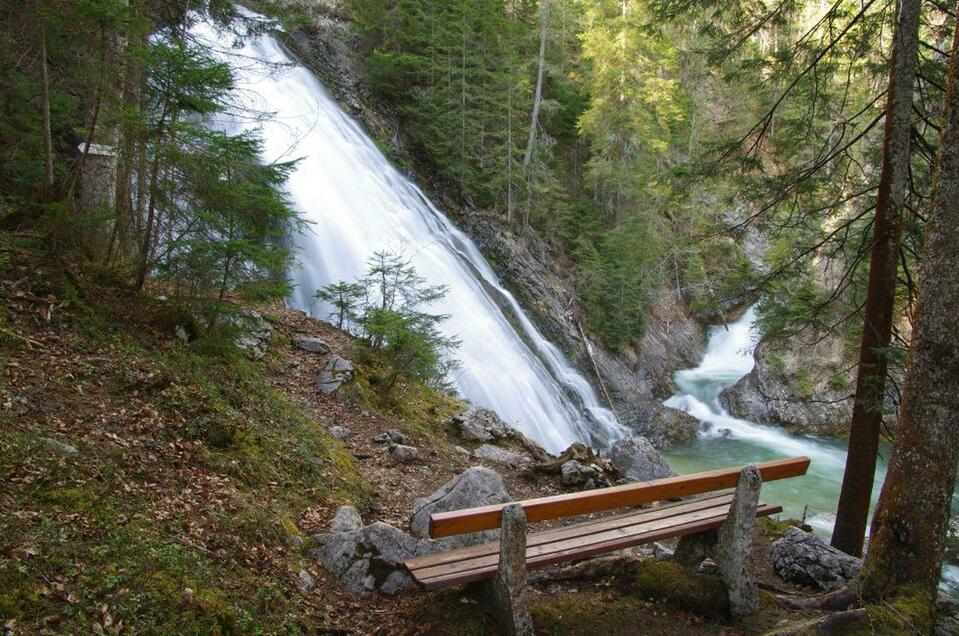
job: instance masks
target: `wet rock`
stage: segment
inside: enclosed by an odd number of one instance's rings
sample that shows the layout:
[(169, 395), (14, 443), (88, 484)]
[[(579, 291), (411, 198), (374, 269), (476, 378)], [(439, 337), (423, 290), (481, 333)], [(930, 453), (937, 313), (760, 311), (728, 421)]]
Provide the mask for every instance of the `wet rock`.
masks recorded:
[(332, 356), (326, 362), (321, 369), (316, 379), (315, 383), (317, 390), (323, 393), (329, 394), (334, 392), (343, 384), (353, 379), (354, 373), (354, 367), (350, 361), (338, 356)]
[(399, 444), (391, 445), (389, 452), (391, 457), (396, 461), (400, 463), (412, 463), (419, 457), (419, 450), (415, 447)]
[(335, 425), (329, 428), (330, 434), (335, 438), (342, 439), (348, 436), (350, 431), (342, 426)]
[(477, 459), (512, 466), (521, 465), (530, 461), (527, 457), (518, 453), (504, 449), (488, 444), (484, 444), (473, 451), (473, 457)]
[[(780, 425), (794, 433), (838, 436), (847, 435), (852, 406), (853, 381), (843, 363), (844, 357), (840, 339), (828, 337), (811, 344), (803, 344), (801, 340), (784, 350), (779, 343), (761, 343), (756, 347), (754, 368), (734, 385), (721, 393), (720, 402), (734, 416), (756, 422)], [(894, 426), (894, 415), (883, 418), (888, 426)], [(895, 407), (890, 402), (886, 410), (894, 414)]]
[(571, 460), (564, 463), (561, 467), (561, 478), (563, 485), (570, 487), (575, 487), (583, 489), (591, 489), (608, 486), (609, 482), (601, 468), (593, 464), (585, 464), (576, 460)]
[(338, 508), (331, 523), (330, 532), (347, 532), (359, 529), (363, 526), (362, 518), (358, 510), (353, 505), (345, 505)]
[(40, 440), (64, 454), (76, 454), (79, 452), (77, 448), (73, 446), (48, 437), (41, 437)]
[(657, 449), (670, 448), (673, 444), (693, 440), (701, 428), (699, 420), (682, 410), (664, 406), (658, 403), (650, 403), (635, 411), (633, 417), (624, 422), (637, 436), (644, 437)]
[(515, 430), (501, 420), (496, 413), (488, 409), (477, 407), (472, 407), (467, 412), (452, 417), (452, 423), (456, 429), (459, 436), (464, 439), (470, 441), (487, 442), (512, 438), (515, 434)]
[(395, 429), (390, 429), (372, 438), (373, 443), (386, 444), (390, 443), (395, 444), (405, 444), (407, 441), (407, 437), (401, 430), (393, 428)]
[[(431, 514), (480, 506), (508, 502), (511, 498), (500, 475), (487, 467), (475, 466), (468, 469), (444, 485), (429, 496), (418, 500), (414, 503), (410, 523), (410, 530), (415, 537), (429, 537), (429, 519)], [(444, 545), (455, 546), (472, 544), (496, 539), (497, 535), (496, 530), (451, 537), (443, 541)]]
[(771, 553), (774, 569), (779, 576), (788, 581), (816, 587), (823, 590), (832, 590), (841, 587), (858, 575), (862, 565), (862, 560), (844, 553), (832, 547), (817, 536), (794, 527), (790, 527), (782, 538), (773, 543)]
[(607, 457), (620, 472), (633, 479), (644, 481), (659, 479), (671, 476), (675, 474), (662, 456), (645, 437), (632, 437), (615, 441), (607, 453)]
[(401, 564), (410, 558), (435, 553), (435, 548), (429, 540), (417, 539), (402, 531), (382, 522), (376, 522), (352, 531), (317, 534), (312, 537), (318, 547), (313, 553), (314, 557), (333, 575), (340, 586), (351, 595), (367, 596), (374, 592), (390, 595), (413, 587), (413, 581)]
[(325, 354), (330, 352), (331, 348), (324, 341), (319, 338), (311, 336), (298, 336), (294, 338), (294, 346), (302, 350), (314, 353)]

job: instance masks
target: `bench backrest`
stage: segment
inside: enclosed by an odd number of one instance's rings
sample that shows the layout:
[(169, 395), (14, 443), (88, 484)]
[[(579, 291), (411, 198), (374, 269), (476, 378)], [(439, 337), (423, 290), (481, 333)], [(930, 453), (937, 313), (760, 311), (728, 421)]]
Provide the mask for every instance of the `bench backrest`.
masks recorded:
[[(529, 522), (568, 517), (665, 500), (735, 487), (743, 467), (733, 467), (645, 482), (638, 482), (619, 486), (538, 498), (518, 502), (523, 508)], [(442, 537), (500, 528), (503, 503), (481, 507), (433, 514), (430, 519), (430, 537)], [(811, 459), (802, 456), (756, 464), (764, 482), (805, 475)]]

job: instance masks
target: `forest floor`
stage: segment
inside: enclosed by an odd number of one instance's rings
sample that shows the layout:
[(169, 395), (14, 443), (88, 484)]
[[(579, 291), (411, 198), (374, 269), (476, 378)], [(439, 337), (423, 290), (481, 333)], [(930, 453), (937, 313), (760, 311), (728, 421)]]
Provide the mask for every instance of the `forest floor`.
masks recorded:
[[(201, 339), (187, 344), (173, 334), (181, 315), (155, 296), (133, 293), (98, 268), (80, 268), (43, 255), (30, 237), (0, 237), (0, 604), (3, 633), (286, 633), (477, 634), (496, 633), (482, 606), (467, 588), (358, 599), (345, 594), (310, 555), (310, 534), (325, 531), (336, 507), (348, 502), (358, 506), (366, 522), (381, 520), (405, 529), (414, 499), (427, 495), (477, 461), (456, 450), (457, 440), (447, 421), (466, 405), (423, 386), (402, 385), (388, 403), (376, 398), (367, 381), (375, 371), (358, 364), (359, 381), (331, 396), (317, 393), (313, 381), (326, 356), (297, 349), (291, 342), (297, 333), (320, 337), (344, 358), (355, 354), (350, 338), (330, 325), (277, 305), (259, 309), (273, 328), (265, 358), (255, 360), (226, 343)], [(532, 610), (538, 634), (760, 634), (815, 614), (783, 610), (764, 589), (760, 614), (736, 623), (685, 594), (690, 575), (663, 568), (654, 577), (613, 568), (582, 579), (556, 568), (532, 576)], [(494, 465), (515, 499), (561, 491), (556, 478)], [(752, 565), (767, 590), (806, 594), (775, 579), (768, 561), (769, 544), (783, 524), (762, 523)], [(373, 437), (389, 428), (400, 428), (421, 451), (416, 464), (397, 464)], [(337, 440), (327, 430), (336, 424), (350, 433)], [(304, 571), (314, 583), (303, 586)]]

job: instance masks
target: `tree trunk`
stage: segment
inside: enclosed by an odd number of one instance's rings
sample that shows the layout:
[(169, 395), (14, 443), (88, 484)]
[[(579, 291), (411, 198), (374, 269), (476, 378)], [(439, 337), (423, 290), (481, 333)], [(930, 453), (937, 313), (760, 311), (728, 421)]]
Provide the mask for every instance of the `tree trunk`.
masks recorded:
[(871, 499), (881, 425), (888, 357), (894, 310), (902, 214), (908, 189), (913, 88), (917, 55), (920, 0), (901, 0), (892, 51), (886, 111), (883, 158), (873, 230), (873, 239), (856, 389), (847, 458), (832, 541), (832, 546), (855, 556), (861, 556)]
[(47, 60), (46, 27), (40, 14), (41, 10), (40, 0), (36, 0), (35, 4), (37, 17), (40, 43), (41, 102), (44, 142), (44, 158), (45, 162), (42, 200), (47, 201), (51, 195), (54, 179), (52, 128), (50, 107), (49, 80)]
[(540, 41), (538, 61), (537, 75), (528, 142), (523, 162), (525, 166), (529, 167), (532, 157), (538, 123), (538, 119), (542, 98), (542, 86), (544, 70), (549, 14), (549, 0), (541, 0), (541, 12)]
[(939, 582), (959, 454), (959, 283), (959, 85), (959, 31), (955, 32), (950, 63), (944, 122), (928, 211), (928, 222), (921, 264), (922, 278), (893, 454), (873, 522), (869, 549), (863, 569), (863, 585), (867, 596), (886, 596), (905, 583), (916, 586), (928, 602), (934, 600)]

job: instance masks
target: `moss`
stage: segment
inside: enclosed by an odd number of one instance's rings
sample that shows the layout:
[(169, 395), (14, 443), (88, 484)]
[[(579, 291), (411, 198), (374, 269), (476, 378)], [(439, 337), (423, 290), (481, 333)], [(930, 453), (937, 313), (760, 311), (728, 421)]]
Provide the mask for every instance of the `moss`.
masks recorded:
[(760, 533), (771, 540), (774, 540), (783, 537), (790, 527), (797, 527), (809, 531), (811, 527), (804, 525), (800, 520), (792, 519), (779, 520), (769, 517), (763, 517), (756, 520), (756, 526)]
[(629, 586), (639, 594), (656, 599), (663, 599), (670, 603), (696, 613), (714, 616), (724, 616), (728, 611), (728, 599), (725, 586), (718, 577), (697, 574), (676, 563), (664, 561), (647, 561), (635, 565), (629, 575)]
[(933, 601), (909, 586), (904, 586), (892, 600), (866, 606), (866, 615), (844, 633), (852, 635), (920, 633), (925, 634), (932, 633), (936, 620), (936, 609)]

